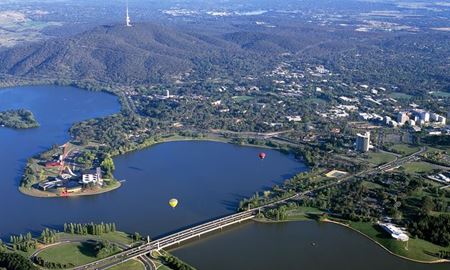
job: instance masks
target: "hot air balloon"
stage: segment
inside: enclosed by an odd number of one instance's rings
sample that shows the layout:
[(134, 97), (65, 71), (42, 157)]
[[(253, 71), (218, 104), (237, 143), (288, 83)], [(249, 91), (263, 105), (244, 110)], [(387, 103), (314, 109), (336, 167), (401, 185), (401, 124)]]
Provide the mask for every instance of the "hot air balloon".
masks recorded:
[(174, 199), (170, 199), (169, 201), (169, 205), (173, 208), (175, 208), (178, 204), (178, 200), (173, 198)]
[(261, 152), (259, 155), (259, 157), (261, 160), (265, 159), (266, 155), (265, 153)]

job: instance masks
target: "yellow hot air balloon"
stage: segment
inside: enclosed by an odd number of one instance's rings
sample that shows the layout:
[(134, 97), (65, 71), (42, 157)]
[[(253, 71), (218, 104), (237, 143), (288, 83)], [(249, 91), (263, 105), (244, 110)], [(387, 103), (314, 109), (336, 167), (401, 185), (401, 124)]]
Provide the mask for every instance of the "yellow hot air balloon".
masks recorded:
[(175, 208), (178, 204), (178, 200), (176, 199), (170, 199), (169, 204), (172, 208)]

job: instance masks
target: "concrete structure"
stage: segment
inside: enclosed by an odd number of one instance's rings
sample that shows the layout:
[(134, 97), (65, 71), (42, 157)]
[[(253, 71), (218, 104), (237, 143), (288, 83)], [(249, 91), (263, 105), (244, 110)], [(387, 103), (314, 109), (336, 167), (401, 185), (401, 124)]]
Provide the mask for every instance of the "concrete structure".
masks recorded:
[(55, 187), (58, 185), (62, 184), (62, 180), (58, 179), (56, 179), (52, 181), (48, 181), (43, 183), (39, 183), (39, 188), (43, 190), (44, 191), (46, 191)]
[(126, 25), (127, 27), (131, 27), (132, 25), (131, 26), (131, 21), (129, 15), (128, 5), (128, 1), (127, 0), (126, 7)]
[(286, 119), (290, 122), (298, 122), (302, 121), (302, 117), (300, 116), (286, 116)]
[(445, 175), (442, 173), (435, 175), (429, 175), (428, 178), (434, 181), (444, 184), (450, 184), (450, 177)]
[(430, 113), (426, 111), (418, 111), (418, 115), (420, 119), (424, 121), (425, 123), (430, 121)]
[(198, 238), (205, 234), (236, 224), (252, 219), (256, 216), (257, 210), (251, 210), (243, 212), (237, 213), (214, 220), (205, 223), (194, 227), (183, 230), (155, 240), (143, 245), (123, 251), (114, 255), (97, 261), (73, 268), (74, 270), (97, 269), (108, 269), (113, 266), (144, 255), (149, 253), (154, 250), (160, 250), (171, 246), (178, 245), (182, 242), (192, 239)]
[(82, 178), (79, 182), (80, 184), (87, 185), (91, 184), (95, 185), (99, 185), (101, 186), (103, 185), (103, 181), (102, 177), (101, 168), (99, 167), (97, 167), (95, 171), (90, 171), (82, 174)]
[(370, 132), (366, 132), (363, 136), (363, 134), (357, 134), (356, 141), (356, 150), (360, 152), (368, 152), (370, 148)]
[(399, 112), (397, 115), (397, 120), (398, 124), (402, 125), (406, 123), (409, 119), (409, 118), (406, 112)]
[(379, 221), (378, 225), (379, 225), (386, 231), (395, 239), (398, 240), (405, 242), (409, 240), (409, 237), (404, 230), (398, 227), (393, 224), (389, 223), (380, 223)]

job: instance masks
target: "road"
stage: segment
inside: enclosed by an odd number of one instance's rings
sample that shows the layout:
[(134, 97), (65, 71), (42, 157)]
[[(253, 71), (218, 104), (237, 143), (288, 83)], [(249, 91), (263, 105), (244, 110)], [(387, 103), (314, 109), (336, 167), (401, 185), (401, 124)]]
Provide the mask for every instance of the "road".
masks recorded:
[(346, 182), (357, 180), (359, 176), (388, 171), (419, 158), (417, 156), (426, 151), (426, 147), (422, 147), (419, 151), (403, 158), (399, 158), (393, 161), (343, 178), (335, 182), (324, 185), (310, 190), (306, 190), (280, 200), (252, 209), (216, 219), (176, 233), (154, 240), (149, 243), (142, 245), (138, 247), (129, 249), (112, 256), (78, 267), (74, 268), (75, 270), (92, 269), (107, 269), (132, 259), (137, 258), (141, 258), (147, 254), (154, 250), (158, 250), (175, 245), (188, 240), (199, 237), (204, 234), (230, 226), (248, 220), (253, 219), (257, 213), (265, 208), (269, 208), (306, 195), (312, 192), (316, 192), (320, 190)]

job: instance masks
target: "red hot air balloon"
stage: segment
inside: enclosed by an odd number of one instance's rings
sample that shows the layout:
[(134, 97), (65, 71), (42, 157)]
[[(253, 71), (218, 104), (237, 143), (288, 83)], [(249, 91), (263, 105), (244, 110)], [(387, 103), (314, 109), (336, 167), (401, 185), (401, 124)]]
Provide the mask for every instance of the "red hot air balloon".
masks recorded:
[(261, 152), (259, 155), (259, 157), (261, 160), (265, 159), (266, 155), (266, 153)]

